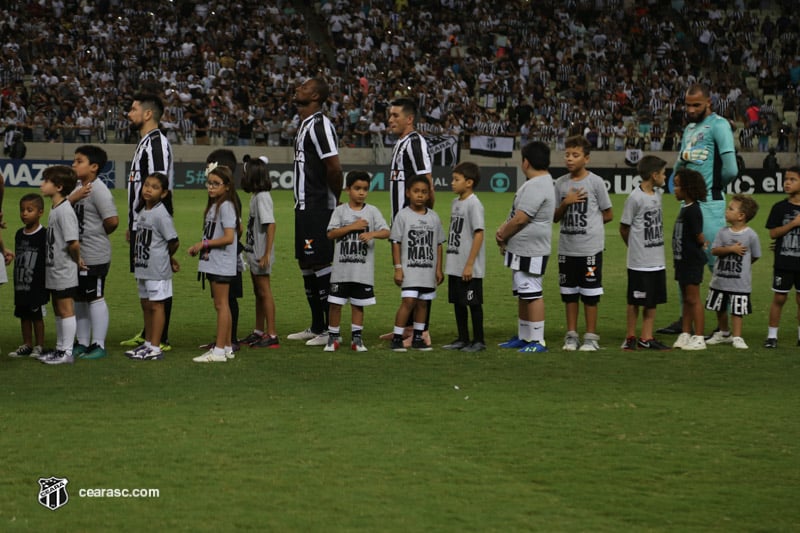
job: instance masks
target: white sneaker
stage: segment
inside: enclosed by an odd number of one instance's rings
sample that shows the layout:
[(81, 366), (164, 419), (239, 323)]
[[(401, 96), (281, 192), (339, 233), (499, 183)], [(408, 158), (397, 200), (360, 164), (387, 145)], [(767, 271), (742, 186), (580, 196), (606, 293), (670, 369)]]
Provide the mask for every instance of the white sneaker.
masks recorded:
[(299, 340), (306, 341), (314, 338), (318, 335), (312, 332), (310, 328), (308, 328), (300, 332), (289, 334), (286, 338), (290, 340)]
[(328, 335), (328, 338), (324, 350), (326, 352), (334, 352), (338, 350), (340, 343), (335, 336)]
[(583, 352), (592, 351), (596, 351), (600, 349), (598, 341), (599, 341), (599, 336), (593, 333), (586, 333), (584, 336), (584, 340), (582, 345), (580, 346), (579, 351), (585, 351)]
[(211, 349), (199, 356), (193, 358), (194, 362), (204, 363), (213, 362), (227, 362), (228, 358), (225, 354), (215, 354), (213, 349)]
[(230, 351), (226, 351), (224, 355), (225, 355), (226, 359), (234, 359), (236, 355), (234, 351), (232, 350)]
[(749, 347), (741, 337), (732, 337), (732, 341), (731, 341), (734, 348), (739, 349), (748, 349)]
[(326, 346), (328, 342), (329, 333), (325, 332), (314, 336), (314, 337), (306, 341), (306, 346)]
[(704, 342), (708, 345), (729, 344), (733, 342), (733, 338), (730, 334), (724, 335), (721, 331), (716, 331)]
[(688, 344), (691, 339), (691, 334), (684, 332), (679, 335), (677, 339), (672, 346), (675, 349), (682, 349)]
[(706, 343), (704, 337), (701, 335), (695, 335), (690, 338), (688, 343), (681, 349), (691, 351), (706, 350)]
[(577, 332), (573, 331), (568, 331), (564, 339), (564, 344), (561, 350), (568, 351), (574, 351), (578, 350), (579, 344), (579, 338)]
[(74, 358), (71, 353), (61, 350), (57, 350), (50, 356), (46, 358), (40, 360), (42, 363), (50, 365), (70, 364), (74, 364)]

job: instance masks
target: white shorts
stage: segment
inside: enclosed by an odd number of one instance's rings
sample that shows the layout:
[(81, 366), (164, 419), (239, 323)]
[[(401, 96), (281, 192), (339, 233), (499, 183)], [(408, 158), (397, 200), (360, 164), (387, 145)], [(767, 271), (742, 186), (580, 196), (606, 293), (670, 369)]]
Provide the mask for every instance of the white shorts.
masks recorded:
[(172, 297), (173, 293), (171, 278), (166, 280), (137, 280), (137, 285), (140, 299), (145, 299), (151, 301), (162, 301)]
[(535, 300), (543, 297), (543, 276), (529, 273), (529, 272), (514, 270), (512, 278), (512, 291), (515, 296), (523, 300)]
[(436, 296), (436, 289), (422, 290), (413, 288), (401, 289), (401, 298), (412, 298), (420, 300), (428, 301), (432, 301)]

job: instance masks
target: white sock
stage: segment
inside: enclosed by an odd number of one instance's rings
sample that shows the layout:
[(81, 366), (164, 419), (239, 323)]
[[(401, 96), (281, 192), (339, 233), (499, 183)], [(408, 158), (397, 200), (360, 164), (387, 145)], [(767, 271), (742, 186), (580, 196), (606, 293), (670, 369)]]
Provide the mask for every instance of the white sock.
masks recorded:
[(400, 335), (402, 336), (405, 330), (404, 326), (396, 326), (398, 325), (394, 326), (393, 333), (396, 335)]
[(545, 321), (537, 321), (531, 323), (532, 329), (532, 340), (537, 341), (541, 343), (544, 341), (544, 327)]
[(80, 301), (74, 301), (74, 310), (76, 322), (76, 335), (78, 344), (89, 347), (91, 336), (91, 328), (92, 326), (90, 318), (88, 302)]
[(768, 338), (777, 338), (778, 334), (778, 327), (768, 327)]
[(57, 351), (63, 349), (62, 340), (63, 342), (62, 327), (62, 318), (56, 315), (55, 319), (56, 339), (56, 343), (55, 348)]
[(62, 349), (69, 354), (71, 354), (76, 332), (76, 319), (74, 315), (70, 317), (62, 318), (61, 322), (62, 336)]
[(533, 331), (534, 323), (520, 319), (518, 323), (518, 338), (525, 341), (529, 342), (533, 340)]
[(258, 329), (254, 329), (253, 332), (253, 333), (257, 335), (262, 336), (264, 335), (264, 331)]
[(223, 355), (225, 354), (225, 350), (224, 348), (220, 348), (216, 346), (214, 346), (212, 353), (215, 355)]
[(338, 326), (334, 327), (329, 325), (328, 330), (330, 335), (333, 335), (338, 336), (340, 333), (340, 327)]
[(103, 297), (88, 304), (89, 316), (90, 316), (92, 333), (92, 343), (104, 348), (104, 346), (109, 324), (109, 312), (107, 304)]

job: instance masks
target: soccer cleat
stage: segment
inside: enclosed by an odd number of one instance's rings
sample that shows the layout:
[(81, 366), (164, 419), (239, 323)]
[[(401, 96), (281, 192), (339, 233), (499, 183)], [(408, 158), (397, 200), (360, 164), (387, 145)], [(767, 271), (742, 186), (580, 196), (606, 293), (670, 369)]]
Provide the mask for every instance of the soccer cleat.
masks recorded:
[(306, 341), (306, 346), (323, 346), (327, 345), (329, 333), (325, 332), (319, 334), (312, 338)]
[(654, 338), (649, 340), (639, 339), (638, 344), (638, 348), (643, 350), (664, 351), (668, 351), (672, 349), (669, 346), (665, 345)]
[(334, 352), (338, 350), (340, 344), (336, 335), (329, 335), (325, 346), (323, 351), (328, 352)]
[(141, 358), (141, 354), (147, 351), (150, 348), (144, 344), (140, 346), (131, 350), (126, 351), (125, 354), (128, 358), (137, 359)]
[(261, 340), (254, 343), (249, 346), (252, 348), (267, 348), (274, 349), (280, 347), (279, 339), (277, 336), (273, 336), (265, 335)]
[(678, 334), (682, 333), (682, 317), (679, 317), (677, 320), (665, 327), (659, 329), (655, 332), (662, 334)]
[(582, 345), (580, 346), (579, 350), (584, 352), (589, 351), (596, 351), (600, 349), (599, 342), (599, 336), (593, 333), (586, 333), (584, 336), (584, 340)]
[(733, 338), (729, 333), (726, 335), (719, 331), (714, 331), (712, 335), (705, 339), (706, 345), (729, 344), (733, 342)]
[(77, 357), (81, 357), (84, 354), (89, 350), (89, 347), (85, 345), (79, 343), (75, 343), (73, 346), (72, 352), (73, 356)]
[(140, 332), (133, 337), (127, 340), (120, 342), (120, 346), (135, 347), (142, 345), (147, 340), (142, 337)]
[(637, 340), (635, 336), (627, 337), (621, 346), (622, 350), (627, 351), (635, 351), (637, 348)]
[(690, 338), (689, 342), (681, 349), (688, 351), (697, 351), (706, 349), (706, 345), (705, 341), (704, 336), (700, 335), (695, 335)]
[(352, 338), (351, 347), (352, 350), (358, 352), (364, 352), (368, 351), (367, 347), (364, 345), (363, 340), (361, 336), (356, 336)]
[(222, 362), (227, 362), (228, 358), (225, 353), (219, 354), (215, 354), (213, 348), (204, 353), (199, 356), (193, 358), (192, 360), (199, 363)]
[(106, 350), (102, 347), (95, 343), (93, 343), (81, 354), (77, 356), (82, 359), (87, 359), (91, 360), (95, 359), (99, 359), (107, 356)]
[(163, 359), (164, 355), (160, 349), (156, 350), (155, 348), (151, 348), (142, 354), (141, 360), (147, 361), (158, 360)]
[(34, 357), (40, 361), (42, 361), (47, 358), (53, 355), (55, 351), (54, 349), (50, 348), (41, 348), (39, 354), (34, 356), (32, 354), (32, 357)]
[(402, 338), (395, 338), (397, 337), (393, 338), (391, 342), (390, 349), (395, 352), (405, 352), (408, 350), (407, 349), (403, 344)]
[(482, 342), (474, 342), (460, 349), (461, 352), (471, 353), (475, 353), (486, 350), (486, 344)]
[(249, 335), (244, 338), (239, 340), (239, 343), (245, 345), (249, 346), (263, 339), (265, 335), (256, 333), (252, 331)]
[(777, 338), (767, 338), (764, 342), (763, 347), (768, 349), (772, 349), (777, 348)]
[(548, 351), (546, 347), (538, 341), (533, 341), (526, 344), (525, 346), (518, 350), (518, 352), (523, 353), (543, 353)]
[(562, 350), (567, 351), (574, 351), (578, 350), (579, 346), (579, 338), (577, 332), (573, 331), (568, 331), (565, 336), (563, 345)]
[(298, 340), (307, 341), (314, 338), (319, 334), (312, 332), (310, 328), (308, 328), (300, 332), (289, 334), (286, 338), (290, 340)]
[(159, 344), (159, 346), (162, 352), (166, 352), (172, 350), (172, 347), (170, 343), (168, 342), (164, 342)]
[(441, 347), (446, 350), (462, 350), (469, 345), (469, 343), (459, 339), (457, 339), (452, 342)]
[(50, 365), (70, 364), (74, 364), (74, 357), (71, 353), (69, 354), (65, 351), (61, 350), (57, 350), (49, 356), (41, 360), (42, 363)]
[(424, 341), (423, 337), (418, 339), (413, 339), (411, 344), (411, 348), (418, 351), (432, 351), (433, 348)]
[(743, 338), (739, 337), (732, 337), (732, 341), (731, 342), (733, 347), (737, 349), (747, 349), (749, 348), (747, 344), (745, 342)]
[(19, 346), (16, 350), (9, 353), (8, 356), (16, 358), (23, 357), (32, 356), (33, 352), (33, 348), (26, 344), (24, 344)]
[(528, 345), (529, 341), (524, 340), (515, 335), (507, 341), (503, 343), (498, 344), (499, 347), (504, 348), (510, 348), (517, 349), (522, 348)]
[(674, 343), (673, 342), (672, 348), (677, 349), (683, 349), (687, 345), (691, 338), (691, 335), (688, 333), (681, 333)]

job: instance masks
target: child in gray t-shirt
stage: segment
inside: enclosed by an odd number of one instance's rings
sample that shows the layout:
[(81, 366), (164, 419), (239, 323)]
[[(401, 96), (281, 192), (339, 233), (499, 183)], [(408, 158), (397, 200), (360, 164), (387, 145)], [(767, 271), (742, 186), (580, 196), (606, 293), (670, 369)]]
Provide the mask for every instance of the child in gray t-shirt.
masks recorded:
[(364, 307), (376, 303), (374, 292), (374, 258), (375, 239), (387, 239), (390, 234), (389, 228), (383, 216), (376, 207), (365, 203), (370, 185), (369, 173), (361, 171), (353, 171), (347, 174), (346, 188), (349, 198), (348, 202), (340, 205), (334, 210), (327, 228), (327, 238), (337, 241), (334, 250), (334, 260), (331, 277), (331, 290), (328, 297), (329, 311), (329, 335), (324, 351), (336, 351), (341, 341), (340, 331), (341, 309), (349, 301), (351, 305), (352, 316), (351, 325), (351, 349), (358, 352), (368, 351), (363, 342)]
[(67, 198), (74, 188), (77, 182), (75, 171), (68, 166), (59, 165), (46, 168), (43, 173), (43, 181), (40, 187), (43, 196), (52, 198), (52, 205), (48, 219), (45, 287), (50, 290), (56, 321), (56, 330), (57, 338), (55, 351), (43, 357), (42, 362), (49, 364), (74, 363), (72, 351), (76, 330), (76, 320), (74, 312), (74, 296), (78, 283), (78, 270), (85, 267), (81, 259), (78, 220), (72, 207)]
[[(761, 255), (760, 243), (757, 233), (746, 224), (758, 213), (758, 205), (751, 196), (736, 194), (730, 200), (725, 212), (725, 218), (728, 225), (717, 233), (711, 246), (711, 253), (717, 258), (714, 264), (713, 273), (706, 302), (706, 308), (717, 313), (719, 328), (706, 342), (707, 345), (731, 343), (734, 348), (747, 349), (748, 347), (742, 337), (742, 317), (753, 312), (750, 297), (752, 286), (752, 265)], [(731, 331), (728, 331), (728, 311), (729, 307), (731, 316)]]
[(390, 236), (394, 266), (394, 283), (401, 287), (401, 304), (397, 312), (391, 346), (392, 351), (405, 352), (402, 336), (406, 322), (413, 312), (414, 322), (414, 330), (411, 348), (426, 351), (432, 350), (422, 339), (428, 302), (436, 297), (436, 286), (442, 283), (444, 277), (442, 263), (442, 244), (444, 240), (444, 231), (438, 215), (431, 209), (427, 208), (431, 185), (425, 176), (416, 176), (407, 183), (406, 194), (410, 205), (399, 212), (393, 223)]
[(146, 340), (142, 345), (125, 353), (131, 358), (138, 360), (157, 360), (162, 358), (161, 341), (166, 321), (165, 312), (166, 302), (173, 297), (172, 283), (173, 271), (179, 267), (172, 257), (180, 245), (170, 209), (173, 202), (163, 202), (171, 193), (167, 176), (161, 172), (148, 176), (143, 182), (137, 211), (138, 215), (134, 247), (134, 272), (137, 283), (144, 320)]
[[(448, 239), (446, 268), (445, 272), (448, 276), (448, 299), (454, 306), (458, 337), (451, 343), (444, 346), (445, 349), (469, 352), (477, 352), (485, 349), (482, 302), (483, 288), (482, 282), (485, 270), (484, 221), (484, 207), (473, 191), (480, 181), (479, 166), (470, 162), (461, 162), (452, 171), (452, 189), (458, 196), (452, 200), (451, 215)], [(468, 313), (472, 314), (473, 338), (469, 340)]]
[(193, 358), (194, 362), (224, 362), (234, 357), (232, 342), (232, 321), (229, 300), (230, 283), (235, 279), (237, 271), (237, 233), (240, 216), (237, 203), (233, 200), (235, 189), (232, 172), (227, 166), (218, 166), (209, 172), (207, 176), (208, 201), (204, 217), (203, 240), (189, 247), (188, 252), (191, 256), (200, 255), (198, 270), (210, 283), (212, 296), (217, 314), (216, 334), (215, 345), (200, 356)]
[[(665, 170), (667, 162), (655, 156), (647, 155), (640, 160), (637, 168), (642, 182), (626, 199), (620, 223), (620, 235), (628, 248), (627, 257), (627, 326), (626, 339), (622, 347), (626, 351), (640, 349), (664, 351), (671, 349), (653, 338), (653, 331), (657, 305), (666, 302), (666, 271), (662, 203), (662, 189), (666, 179)], [(636, 327), (640, 308), (642, 308), (642, 325), (640, 337), (636, 338)]]

